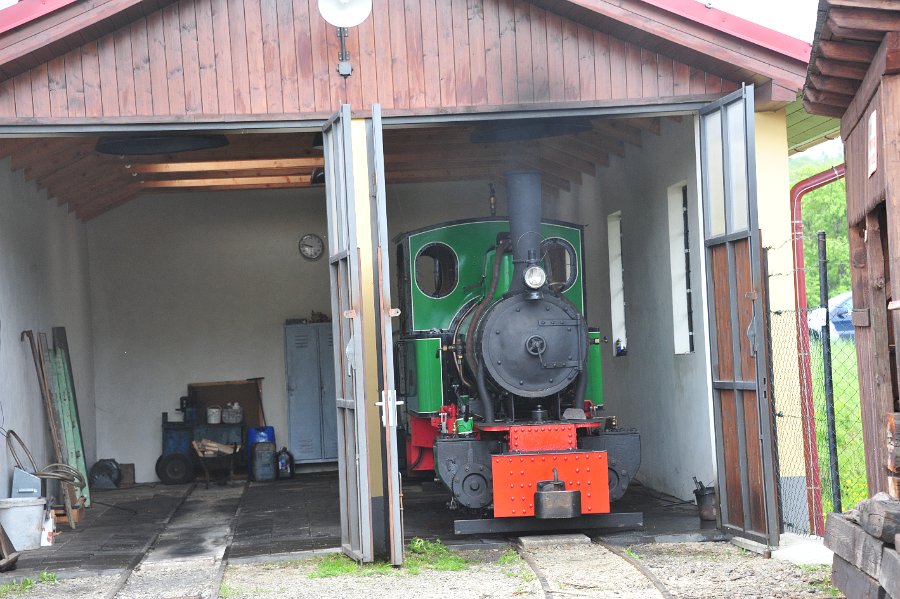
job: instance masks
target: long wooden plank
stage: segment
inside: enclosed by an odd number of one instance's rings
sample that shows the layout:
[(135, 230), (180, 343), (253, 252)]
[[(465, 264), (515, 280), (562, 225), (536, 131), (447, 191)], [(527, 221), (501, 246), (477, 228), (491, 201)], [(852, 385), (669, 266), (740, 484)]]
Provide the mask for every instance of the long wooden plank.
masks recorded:
[[(440, 76), (441, 106), (452, 106), (457, 104), (456, 87), (456, 76), (454, 50), (453, 12), (450, 0), (435, 0), (436, 11), (437, 31), (438, 36), (437, 41)], [(379, 54), (379, 99), (385, 86), (382, 80), (382, 70)], [(511, 4), (511, 0), (500, 0)], [(504, 66), (506, 66), (506, 58), (504, 54)], [(376, 37), (379, 29), (376, 26)]]
[[(422, 0), (416, 4), (419, 13), (422, 57), (422, 81), (424, 92), (423, 100), (426, 107), (431, 107), (441, 106), (440, 59), (438, 49), (438, 35), (437, 16), (435, 0)], [(496, 54), (493, 58), (496, 62), (495, 70), (492, 70), (497, 76), (488, 82), (495, 82), (497, 89), (500, 85), (500, 75), (499, 24), (493, 35), (496, 45)], [(496, 18), (497, 5), (490, 2), (486, 8), (490, 11), (492, 7), (494, 16)], [(419, 68), (418, 62), (415, 68)]]
[(139, 19), (130, 26), (130, 35), (132, 47), (132, 66), (134, 85), (134, 92), (135, 114), (149, 116), (153, 115), (152, 81), (150, 71), (149, 42), (146, 23), (146, 19)]
[[(448, 0), (451, 6), (453, 34), (453, 51), (456, 91), (456, 104), (464, 106), (472, 104), (472, 72), (469, 51), (468, 4), (467, 0)], [(518, 29), (518, 35), (522, 35), (522, 30)]]
[(31, 95), (29, 99), (34, 111), (33, 116), (49, 116), (51, 112), (51, 108), (49, 84), (49, 70), (47, 64), (42, 64), (31, 71)]
[[(408, 108), (410, 104), (410, 93), (409, 68), (407, 64), (407, 43), (404, 4), (403, 0), (387, 0), (387, 14), (390, 34), (387, 39), (382, 41), (389, 47), (391, 59), (392, 103), (393, 108)], [(414, 91), (418, 94), (419, 90)]]
[[(502, 103), (502, 64), (499, 31), (500, 31), (499, 4), (496, 0), (486, 0), (482, 2), (483, 16), (483, 26), (484, 46), (486, 101), (490, 105), (498, 105)], [(553, 16), (548, 14), (548, 18)]]
[(184, 114), (186, 108), (185, 99), (185, 84), (183, 66), (183, 55), (181, 45), (179, 8), (177, 2), (163, 9), (163, 29), (165, 48), (165, 56), (167, 67), (166, 75), (168, 94), (169, 109), (172, 114)]
[(211, 0), (210, 5), (213, 34), (213, 41), (215, 48), (215, 66), (218, 112), (222, 114), (235, 114), (235, 96), (233, 84), (233, 78), (234, 68), (231, 50), (231, 41), (232, 37), (229, 13), (229, 4), (224, 0)]
[(498, 21), (500, 30), (501, 78), (502, 99), (504, 103), (511, 103), (518, 102), (517, 73), (517, 48), (514, 0), (498, 0)]
[(890, 599), (884, 588), (880, 586), (879, 582), (859, 570), (835, 553), (833, 560), (831, 579), (833, 585), (847, 597), (851, 597), (855, 599)]
[[(52, 444), (57, 463), (65, 463), (66, 455), (60, 429), (49, 388), (48, 382), (44, 368), (43, 354), (42, 349), (39, 345), (39, 339), (35, 339), (33, 331), (27, 330), (22, 332), (20, 339), (23, 341), (28, 338), (30, 346), (41, 396), (44, 404)], [(75, 496), (71, 485), (60, 484), (68, 521), (70, 528), (75, 529), (75, 522), (73, 514), (73, 508)]]
[(596, 82), (596, 58), (594, 54), (594, 47), (593, 30), (581, 24), (577, 27), (579, 59), (579, 95), (582, 100), (592, 100), (597, 97)]
[(299, 74), (297, 68), (297, 55), (295, 47), (294, 18), (292, 2), (282, 1), (276, 3), (277, 37), (280, 46), (279, 50), (280, 64), (279, 63), (282, 98), (282, 109), (288, 113), (295, 113), (300, 111), (299, 94)]
[[(307, 4), (307, 12), (309, 16), (310, 44), (306, 49), (310, 52), (310, 61), (315, 99), (315, 106), (331, 106), (333, 111), (338, 105), (332, 101), (330, 80), (328, 76), (329, 70), (335, 68), (336, 56), (329, 53), (327, 36), (334, 36), (334, 29), (327, 25), (318, 13), (316, 0), (310, 0)], [(390, 60), (382, 60), (381, 54), (385, 44), (384, 38), (378, 36), (386, 34), (387, 30), (380, 27), (379, 23), (386, 20), (386, 16), (381, 10), (375, 10), (371, 16), (375, 24), (376, 38), (381, 43), (377, 49), (379, 78), (378, 83), (378, 100), (386, 107), (392, 100), (392, 96), (389, 86), (385, 92), (382, 79), (389, 80), (384, 69), (390, 70)], [(297, 35), (302, 37), (303, 31), (296, 31)], [(301, 55), (300, 60), (302, 65), (305, 58)], [(295, 3), (295, 15), (297, 10)]]
[(551, 97), (548, 49), (549, 40), (548, 16), (545, 11), (531, 4), (530, 11), (531, 15), (532, 73), (533, 79), (534, 101), (539, 102), (545, 102), (550, 101)]
[[(371, 90), (378, 90), (378, 75), (376, 66), (375, 43), (376, 38), (372, 19), (366, 19), (357, 28), (359, 50), (356, 56), (359, 67), (359, 75), (358, 80), (360, 88), (359, 93), (360, 98), (371, 96)], [(438, 89), (438, 98), (437, 102), (439, 105), (439, 86)]]
[(202, 86), (200, 78), (200, 67), (195, 6), (195, 0), (179, 0), (178, 5), (178, 11), (180, 27), (180, 42), (182, 62), (182, 69), (184, 84), (184, 110), (186, 114), (198, 114), (203, 112), (202, 93)]
[(578, 42), (578, 29), (576, 23), (565, 18), (562, 22), (562, 35), (563, 85), (564, 89), (563, 93), (565, 101), (575, 101), (580, 99), (580, 64)]
[(215, 38), (210, 0), (196, 0), (194, 4), (195, 11), (199, 72), (199, 77), (201, 100), (201, 112), (205, 114), (218, 114), (218, 92)]
[(64, 56), (59, 56), (48, 62), (48, 79), (50, 98), (50, 116), (54, 118), (63, 118), (68, 117), (68, 101), (66, 85), (66, 77), (65, 60)]
[(594, 30), (593, 35), (595, 66), (595, 86), (596, 92), (595, 97), (598, 99), (611, 99), (612, 95), (611, 70), (610, 60), (609, 37), (606, 33)]
[(81, 49), (79, 48), (68, 53), (64, 56), (65, 68), (67, 113), (69, 117), (81, 117), (85, 116), (85, 97), (81, 53)]
[(900, 597), (900, 554), (898, 550), (885, 548), (882, 561), (882, 569), (880, 579), (880, 583), (890, 597)]
[(255, 114), (263, 114), (267, 112), (267, 89), (266, 66), (264, 57), (262, 23), (259, 0), (244, 1), (244, 7), (248, 69), (250, 88), (250, 104), (251, 112)]
[(831, 513), (827, 518), (824, 539), (825, 546), (839, 556), (872, 578), (878, 580), (881, 573), (881, 568), (884, 543), (867, 534), (860, 526), (848, 520), (843, 514)]
[(517, 72), (517, 87), (518, 101), (522, 103), (534, 102), (533, 58), (531, 41), (532, 37), (530, 7), (529, 3), (523, 0), (516, 0), (514, 6), (516, 37), (516, 46), (517, 58), (516, 62)]
[[(88, 476), (79, 422), (74, 405), (74, 383), (69, 378), (70, 365), (68, 356), (59, 348), (51, 349), (46, 340), (45, 334), (41, 333), (46, 353), (46, 359), (50, 369), (51, 388), (65, 439), (68, 456), (68, 464), (78, 471), (87, 482)], [(91, 501), (89, 485), (78, 491), (78, 496), (84, 498), (84, 507), (90, 507)]]
[[(243, 0), (227, 0), (228, 32), (229, 30), (232, 70), (232, 87), (234, 99), (234, 113), (239, 114), (251, 114), (250, 77), (248, 67), (247, 33), (245, 23), (244, 4)], [(220, 106), (222, 101), (220, 97)]]
[[(265, 72), (264, 76), (266, 95), (266, 112), (276, 114), (284, 111), (282, 74), (281, 67), (281, 52), (279, 34), (279, 24), (278, 9), (276, 0), (259, 0), (260, 8), (263, 64)], [(293, 49), (288, 45), (286, 49), (293, 53)]]
[(136, 116), (135, 86), (133, 66), (132, 45), (130, 30), (126, 28), (118, 31), (112, 36), (115, 50), (115, 63), (119, 109), (121, 116)]
[[(474, 105), (484, 105), (487, 101), (487, 79), (491, 76), (486, 70), (486, 26), (484, 12), (484, 0), (468, 0), (468, 41), (471, 89), (471, 97), (470, 102)], [(495, 0), (487, 0), (488, 3)]]
[(166, 54), (165, 28), (162, 11), (157, 11), (147, 17), (147, 23), (149, 63), (151, 86), (151, 95), (153, 114), (162, 116), (170, 114)]

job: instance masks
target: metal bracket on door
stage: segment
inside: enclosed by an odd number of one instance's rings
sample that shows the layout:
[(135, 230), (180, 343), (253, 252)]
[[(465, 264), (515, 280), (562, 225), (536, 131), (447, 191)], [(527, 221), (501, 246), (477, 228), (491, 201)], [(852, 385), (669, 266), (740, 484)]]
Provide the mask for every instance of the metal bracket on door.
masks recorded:
[(396, 390), (393, 389), (389, 390), (385, 390), (381, 392), (382, 400), (374, 404), (381, 408), (383, 426), (388, 427), (396, 425), (397, 418), (396, 413), (396, 407), (399, 405), (404, 405), (405, 402), (401, 401), (398, 402), (396, 398), (397, 397)]
[(746, 334), (748, 340), (751, 356), (755, 358), (757, 355), (757, 337), (755, 325), (756, 325), (756, 302), (758, 295), (756, 291), (750, 291), (745, 294), (745, 298), (751, 300), (751, 319)]

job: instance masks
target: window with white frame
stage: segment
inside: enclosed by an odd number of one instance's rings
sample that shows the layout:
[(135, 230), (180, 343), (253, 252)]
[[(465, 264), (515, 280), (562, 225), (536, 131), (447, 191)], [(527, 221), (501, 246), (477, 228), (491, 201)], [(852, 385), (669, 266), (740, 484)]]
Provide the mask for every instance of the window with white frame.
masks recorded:
[(621, 210), (609, 215), (607, 220), (610, 293), (611, 331), (613, 342), (614, 356), (624, 356), (627, 352), (627, 339), (625, 319), (625, 306), (622, 246), (622, 219)]
[(691, 256), (688, 205), (688, 189), (685, 182), (668, 187), (668, 213), (671, 283), (673, 319), (673, 332), (674, 350), (676, 354), (688, 354), (694, 352), (691, 276)]

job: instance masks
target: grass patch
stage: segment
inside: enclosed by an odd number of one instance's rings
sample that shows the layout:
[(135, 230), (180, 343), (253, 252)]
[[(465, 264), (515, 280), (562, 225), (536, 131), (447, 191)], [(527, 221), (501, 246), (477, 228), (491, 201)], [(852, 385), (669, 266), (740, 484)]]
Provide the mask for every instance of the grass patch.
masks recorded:
[[(856, 346), (853, 339), (831, 339), (836, 443), (842, 507), (846, 510), (868, 496), (860, 407)], [(812, 371), (818, 457), (823, 499), (823, 513), (830, 513), (833, 509), (829, 452), (821, 340), (813, 339), (810, 343), (810, 356)]]
[(439, 541), (430, 541), (414, 537), (407, 549), (403, 568), (396, 568), (386, 562), (379, 562), (361, 565), (342, 554), (332, 554), (320, 559), (315, 568), (309, 575), (310, 578), (322, 578), (348, 576), (394, 575), (404, 573), (415, 575), (424, 570), (449, 571), (460, 571), (468, 568), (468, 561), (460, 555), (452, 552)]
[(47, 571), (42, 571), (37, 580), (32, 579), (27, 577), (18, 582), (7, 583), (0, 585), (0, 598), (18, 595), (26, 593), (34, 589), (39, 584), (54, 584), (58, 581), (55, 574)]
[(631, 548), (629, 547), (624, 550), (624, 553), (629, 556), (635, 559), (642, 559), (643, 557), (642, 555), (636, 552)]
[(410, 543), (405, 560), (405, 568), (412, 574), (416, 574), (425, 569), (441, 571), (461, 571), (468, 568), (468, 561), (461, 556), (451, 551), (439, 541), (429, 541), (419, 538), (414, 538)]
[(831, 597), (837, 597), (841, 596), (841, 592), (831, 584), (831, 566), (827, 565), (798, 565), (799, 569), (804, 573), (804, 578), (812, 590), (819, 594), (824, 593)]
[(512, 548), (505, 550), (498, 560), (499, 565), (517, 565), (523, 561), (520, 555)]
[(239, 588), (232, 586), (225, 582), (221, 582), (219, 589), (219, 597), (222, 599), (234, 599), (238, 597), (242, 594)]

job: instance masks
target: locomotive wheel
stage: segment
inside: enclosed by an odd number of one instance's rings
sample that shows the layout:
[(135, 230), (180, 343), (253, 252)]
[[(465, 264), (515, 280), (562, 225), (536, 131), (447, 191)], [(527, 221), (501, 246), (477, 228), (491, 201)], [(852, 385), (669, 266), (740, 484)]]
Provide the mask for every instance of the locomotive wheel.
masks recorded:
[(487, 507), (492, 502), (492, 486), (489, 473), (485, 473), (484, 466), (477, 466), (474, 471), (463, 471), (457, 473), (452, 482), (452, 492), (459, 502), (466, 507), (476, 509)]
[(615, 501), (621, 498), (625, 493), (629, 485), (630, 480), (627, 469), (614, 458), (609, 458), (608, 463), (609, 493), (610, 501)]

